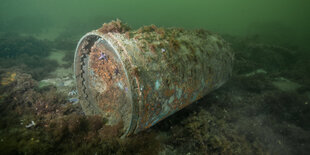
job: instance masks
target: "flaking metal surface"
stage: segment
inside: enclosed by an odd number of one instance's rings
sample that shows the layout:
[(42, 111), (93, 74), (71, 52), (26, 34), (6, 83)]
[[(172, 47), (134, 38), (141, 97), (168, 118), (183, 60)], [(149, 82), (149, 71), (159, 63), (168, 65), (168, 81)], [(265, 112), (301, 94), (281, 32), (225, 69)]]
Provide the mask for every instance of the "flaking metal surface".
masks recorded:
[(85, 112), (91, 114), (99, 114), (108, 120), (108, 124), (112, 125), (123, 124), (122, 132), (126, 135), (138, 132), (150, 127), (165, 118), (200, 98), (225, 83), (230, 76), (232, 71), (233, 56), (230, 46), (219, 36), (207, 31), (190, 31), (179, 29), (163, 29), (152, 26), (146, 28), (124, 33), (107, 32), (94, 31), (86, 35), (79, 44), (77, 49), (75, 61), (75, 69), (77, 80), (77, 86), (81, 96), (85, 101), (82, 105)]

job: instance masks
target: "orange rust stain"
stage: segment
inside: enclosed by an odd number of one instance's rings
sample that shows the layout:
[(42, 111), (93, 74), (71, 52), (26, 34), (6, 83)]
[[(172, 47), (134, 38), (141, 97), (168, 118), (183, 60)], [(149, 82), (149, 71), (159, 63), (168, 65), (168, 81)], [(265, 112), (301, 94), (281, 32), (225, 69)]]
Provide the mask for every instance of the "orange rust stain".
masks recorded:
[(152, 124), (151, 122), (150, 124), (149, 124), (144, 128), (150, 128)]
[(147, 96), (149, 93), (151, 89), (152, 88), (148, 85), (147, 84), (146, 89), (143, 90), (144, 100), (145, 102), (147, 97)]
[(150, 44), (148, 45), (150, 50), (153, 54), (157, 54), (156, 51), (156, 46), (154, 44)]
[[(120, 80), (124, 80), (125, 77), (123, 76), (114, 76), (115, 74), (115, 70), (118, 69), (120, 73), (118, 74), (122, 74), (121, 71), (121, 67), (113, 58), (112, 59), (113, 55), (109, 55), (109, 52), (105, 48), (104, 46), (100, 44), (96, 44), (96, 45), (92, 47), (90, 55), (90, 66), (96, 75), (98, 76), (109, 85), (112, 85), (115, 81)], [(99, 60), (99, 59), (101, 52), (103, 52), (107, 55), (108, 59), (106, 60)]]
[(161, 104), (157, 104), (156, 107), (156, 116), (157, 114), (158, 116), (161, 111)]
[(179, 101), (176, 97), (171, 104), (170, 107), (174, 110), (178, 108), (179, 104)]
[(147, 85), (145, 89), (143, 91), (144, 106), (143, 109), (143, 115), (141, 115), (141, 119), (139, 125), (140, 123), (139, 127), (140, 126), (139, 128), (148, 128), (149, 125), (147, 126), (144, 125), (149, 121), (150, 113), (151, 110), (154, 111), (154, 108), (151, 107), (151, 103), (147, 102), (147, 100), (146, 100), (148, 95), (150, 92), (152, 88), (148, 85)]
[(164, 95), (167, 97), (168, 97), (172, 96), (175, 92), (175, 90), (173, 88), (172, 90), (168, 89), (164, 91)]
[(192, 94), (195, 90), (192, 88), (189, 87), (183, 91), (189, 96), (186, 98), (191, 98)]

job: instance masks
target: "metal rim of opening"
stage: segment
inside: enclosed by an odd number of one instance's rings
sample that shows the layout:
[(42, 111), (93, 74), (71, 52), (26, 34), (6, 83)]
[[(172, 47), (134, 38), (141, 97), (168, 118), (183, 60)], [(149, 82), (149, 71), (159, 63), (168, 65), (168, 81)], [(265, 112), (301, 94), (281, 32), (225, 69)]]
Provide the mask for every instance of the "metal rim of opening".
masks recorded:
[[(129, 84), (129, 88), (131, 99), (131, 109), (130, 120), (129, 124), (125, 129), (123, 134), (122, 137), (129, 135), (134, 132), (135, 127), (134, 118), (135, 120), (134, 113), (134, 103), (132, 100), (131, 90), (128, 75), (123, 62), (120, 57), (119, 53), (118, 52), (113, 46), (105, 37), (104, 35), (100, 34), (99, 35), (96, 31), (85, 34), (79, 41), (75, 52), (74, 59), (74, 71), (75, 77), (74, 75), (75, 81), (80, 74), (78, 73), (81, 72), (86, 72), (82, 70), (84, 69), (83, 68), (77, 67), (79, 63), (81, 63), (79, 56), (81, 48), (82, 48), (84, 42), (89, 39), (90, 41), (94, 43), (95, 42), (99, 40), (99, 39), (107, 41), (109, 45), (113, 48), (112, 53), (113, 51), (121, 63), (122, 69), (126, 75), (126, 80), (127, 80)], [(79, 84), (77, 82), (77, 90), (79, 90), (78, 87)], [(82, 92), (79, 92), (79, 93), (81, 97)], [(96, 103), (87, 103), (90, 104), (95, 104), (96, 106)], [(92, 40), (89, 38), (95, 38)], [(85, 100), (85, 102), (90, 102), (86, 100)], [(85, 110), (84, 107), (83, 110)]]

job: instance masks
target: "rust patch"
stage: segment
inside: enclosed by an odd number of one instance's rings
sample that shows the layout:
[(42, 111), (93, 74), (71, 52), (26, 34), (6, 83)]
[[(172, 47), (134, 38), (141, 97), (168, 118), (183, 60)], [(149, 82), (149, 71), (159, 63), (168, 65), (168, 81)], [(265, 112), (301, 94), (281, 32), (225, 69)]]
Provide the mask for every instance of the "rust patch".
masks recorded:
[(174, 89), (170, 90), (171, 89), (167, 89), (164, 91), (164, 95), (167, 97), (168, 97), (172, 96), (175, 92), (175, 90)]
[(152, 88), (148, 85), (147, 84), (146, 89), (143, 90), (144, 97), (144, 101), (147, 97), (147, 96), (149, 93), (151, 89)]

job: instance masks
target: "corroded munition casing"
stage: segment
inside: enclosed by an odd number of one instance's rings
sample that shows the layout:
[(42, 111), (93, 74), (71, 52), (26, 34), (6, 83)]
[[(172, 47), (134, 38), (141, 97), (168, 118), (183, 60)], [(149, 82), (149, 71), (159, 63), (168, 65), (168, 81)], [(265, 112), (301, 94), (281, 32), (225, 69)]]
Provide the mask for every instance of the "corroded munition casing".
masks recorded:
[(82, 37), (78, 44), (75, 56), (75, 74), (82, 107), (85, 113), (91, 115), (100, 115), (107, 120), (107, 124), (110, 128), (124, 136), (136, 133), (150, 127), (158, 122), (202, 97), (211, 91), (221, 86), (230, 76), (232, 72), (233, 53), (228, 44), (218, 35), (202, 30), (193, 31), (173, 28), (168, 29), (158, 28), (155, 25), (143, 27), (137, 30), (131, 31), (127, 31), (123, 24), (118, 21), (105, 24), (102, 28), (89, 33)]

